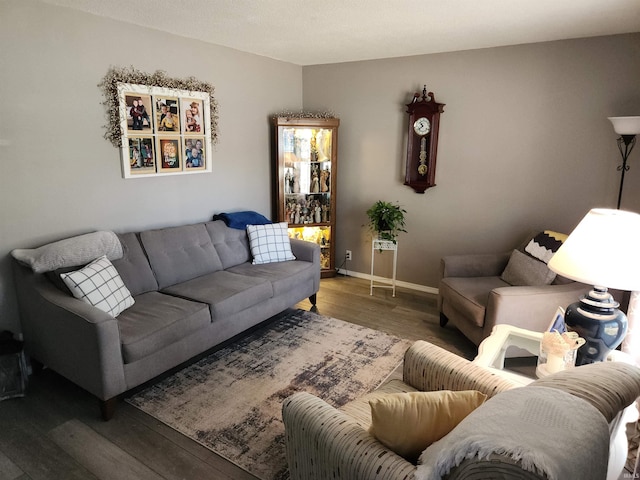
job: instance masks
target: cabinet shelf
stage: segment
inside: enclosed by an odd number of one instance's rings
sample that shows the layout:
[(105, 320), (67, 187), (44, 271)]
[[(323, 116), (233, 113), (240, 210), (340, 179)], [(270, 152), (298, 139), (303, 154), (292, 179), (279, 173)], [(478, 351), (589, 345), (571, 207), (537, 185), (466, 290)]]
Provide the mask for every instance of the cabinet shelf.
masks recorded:
[(289, 237), (315, 242), (321, 246), (322, 277), (335, 275), (335, 254), (334, 245), (336, 204), (335, 195), (337, 164), (337, 146), (339, 119), (331, 118), (299, 118), (277, 117), (273, 119), (276, 144), (276, 154), (274, 163), (276, 183), (274, 202), (278, 221), (289, 223)]

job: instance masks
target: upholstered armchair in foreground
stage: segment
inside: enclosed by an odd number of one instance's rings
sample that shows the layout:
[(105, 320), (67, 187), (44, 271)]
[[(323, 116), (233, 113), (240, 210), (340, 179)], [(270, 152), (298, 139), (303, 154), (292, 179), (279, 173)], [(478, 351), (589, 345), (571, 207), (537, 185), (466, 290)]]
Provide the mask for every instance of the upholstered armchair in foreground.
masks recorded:
[[(536, 239), (543, 245), (551, 232), (542, 232), (524, 243), (514, 251), (495, 254), (475, 254), (446, 256), (441, 259), (438, 303), (441, 327), (450, 322), (477, 346), (489, 335), (496, 324), (506, 324), (541, 332), (546, 329), (558, 307), (565, 307), (574, 302), (590, 290), (590, 286), (559, 277), (549, 270), (543, 258), (549, 259), (552, 251), (540, 246)], [(558, 240), (557, 247), (562, 243)]]
[[(594, 364), (558, 373), (519, 388), (509, 380), (430, 343), (418, 341), (405, 354), (402, 380), (392, 380), (375, 391), (337, 409), (309, 393), (297, 393), (284, 400), (282, 413), (285, 427), (286, 454), (292, 480), (348, 480), (429, 479), (446, 478), (450, 480), (493, 478), (540, 480), (574, 478), (586, 480), (616, 480), (621, 473), (626, 457), (626, 432), (624, 423), (635, 419), (627, 416), (630, 411), (637, 417), (634, 401), (640, 394), (640, 368), (618, 362)], [(417, 466), (385, 446), (368, 431), (373, 421), (370, 404), (394, 393), (439, 390), (477, 390), (490, 398), (470, 413), (447, 434), (427, 448), (421, 456), (422, 465)], [(476, 445), (480, 446), (481, 455), (472, 453)]]

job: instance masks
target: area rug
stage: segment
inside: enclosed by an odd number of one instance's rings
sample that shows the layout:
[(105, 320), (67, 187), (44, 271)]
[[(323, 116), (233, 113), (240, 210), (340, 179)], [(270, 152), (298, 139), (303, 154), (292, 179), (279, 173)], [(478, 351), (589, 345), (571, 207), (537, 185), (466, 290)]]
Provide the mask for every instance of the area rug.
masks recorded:
[(131, 397), (126, 401), (263, 480), (280, 480), (288, 478), (285, 455), (284, 430), (281, 418), (281, 402), (291, 394), (301, 391), (311, 392), (337, 408), (376, 388), (400, 363), (406, 350), (413, 342), (339, 320), (296, 309), (267, 326), (193, 364)]

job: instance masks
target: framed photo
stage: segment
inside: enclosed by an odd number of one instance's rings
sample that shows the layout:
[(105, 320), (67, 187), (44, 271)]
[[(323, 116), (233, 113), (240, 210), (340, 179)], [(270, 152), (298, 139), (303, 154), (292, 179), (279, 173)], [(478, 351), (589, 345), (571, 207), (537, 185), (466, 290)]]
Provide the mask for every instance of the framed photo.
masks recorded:
[(182, 158), (179, 138), (162, 137), (158, 137), (158, 151), (159, 155), (158, 170), (160, 172), (178, 172), (182, 170)]
[(181, 108), (182, 116), (181, 114), (182, 130), (185, 135), (198, 134), (205, 134), (205, 129), (203, 121), (203, 113), (204, 108), (202, 99), (187, 98), (185, 99), (181, 99)]
[(151, 115), (152, 109), (151, 97), (149, 95), (139, 94), (130, 94), (125, 95), (125, 99), (127, 118), (127, 133), (132, 134), (151, 133), (153, 127)]
[(128, 140), (129, 164), (130, 173), (133, 175), (155, 173), (155, 157), (154, 152), (155, 150), (153, 137), (149, 136), (147, 137), (129, 137)]
[(174, 97), (163, 97), (159, 96), (155, 98), (155, 118), (158, 132), (174, 133), (179, 134), (180, 132), (179, 104), (178, 98)]
[(184, 152), (183, 156), (185, 163), (185, 169), (194, 170), (204, 170), (206, 167), (206, 160), (207, 156), (205, 150), (205, 137), (184, 137)]
[(564, 333), (567, 331), (565, 322), (564, 317), (565, 312), (562, 307), (558, 307), (546, 331), (551, 332), (556, 331), (560, 334)]
[(165, 87), (118, 83), (118, 105), (121, 131), (123, 132), (121, 150), (123, 178), (137, 178), (162, 175), (204, 173), (211, 173), (211, 136), (206, 134), (211, 129), (210, 93), (189, 91)]

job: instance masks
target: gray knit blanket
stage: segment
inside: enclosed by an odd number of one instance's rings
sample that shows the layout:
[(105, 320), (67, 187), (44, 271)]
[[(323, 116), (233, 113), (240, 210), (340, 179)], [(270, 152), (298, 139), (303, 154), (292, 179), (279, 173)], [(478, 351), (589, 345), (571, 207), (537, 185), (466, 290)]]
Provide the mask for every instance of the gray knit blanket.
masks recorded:
[(61, 240), (33, 249), (14, 249), (11, 253), (13, 257), (21, 263), (28, 266), (36, 273), (41, 273), (55, 270), (60, 268), (84, 265), (105, 254), (109, 260), (116, 260), (122, 258), (123, 254), (122, 244), (116, 234), (110, 231), (98, 231)]
[(503, 392), (490, 399), (464, 419), (452, 432), (426, 449), (421, 455), (415, 476), (416, 480), (438, 480), (467, 458), (487, 459), (491, 454), (505, 455), (520, 463), (523, 469), (552, 480), (580, 479), (585, 480), (601, 480), (606, 478), (609, 452), (609, 432), (608, 425), (603, 415), (589, 403), (568, 393), (552, 388), (528, 386)]

